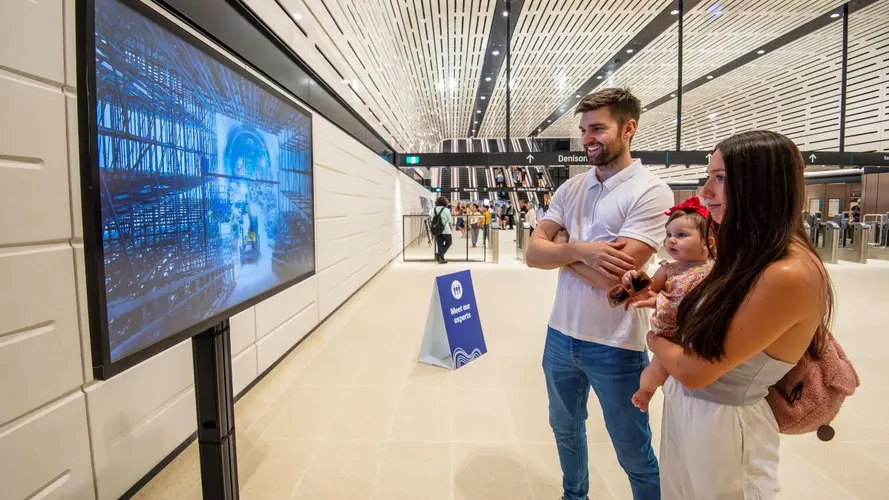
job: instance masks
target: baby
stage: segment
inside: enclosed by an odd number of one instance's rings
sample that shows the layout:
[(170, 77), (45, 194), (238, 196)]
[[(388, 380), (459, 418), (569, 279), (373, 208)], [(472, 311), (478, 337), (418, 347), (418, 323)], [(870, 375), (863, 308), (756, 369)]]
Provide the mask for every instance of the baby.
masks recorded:
[[(710, 216), (697, 197), (693, 197), (666, 212), (667, 217), (665, 246), (674, 262), (663, 262), (651, 281), (650, 290), (657, 294), (656, 309), (651, 319), (651, 326), (653, 333), (676, 341), (677, 325), (677, 315), (680, 303), (685, 296), (690, 291), (708, 275), (713, 265), (712, 256), (713, 239), (706, 236)], [(642, 411), (646, 411), (649, 403), (658, 387), (664, 383), (669, 375), (655, 356), (649, 366), (643, 370), (640, 379), (640, 388), (632, 397), (633, 404)], [(632, 285), (633, 279), (644, 275), (638, 271), (630, 271), (625, 274), (622, 280), (622, 285), (631, 295), (635, 294)]]

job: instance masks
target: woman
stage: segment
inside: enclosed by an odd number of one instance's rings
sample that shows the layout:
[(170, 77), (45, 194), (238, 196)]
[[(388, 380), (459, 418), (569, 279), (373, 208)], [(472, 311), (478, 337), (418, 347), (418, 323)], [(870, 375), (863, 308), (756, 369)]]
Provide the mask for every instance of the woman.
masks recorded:
[(436, 206), (430, 211), (429, 215), (431, 219), (440, 218), (443, 225), (443, 229), (441, 233), (436, 236), (436, 247), (435, 258), (439, 263), (443, 264), (447, 263), (444, 256), (452, 244), (452, 239), (451, 228), (452, 218), (451, 213), (448, 207), (449, 203), (447, 197), (441, 196), (436, 201)]
[(706, 201), (713, 221), (719, 225), (716, 237), (716, 262), (711, 273), (683, 299), (678, 312), (679, 344), (649, 333), (648, 346), (671, 375), (664, 386), (664, 407), (660, 453), (662, 498), (666, 500), (731, 499), (774, 499), (779, 489), (777, 478), (779, 436), (777, 423), (765, 398), (769, 387), (782, 378), (808, 350), (816, 357), (826, 335), (833, 299), (828, 276), (804, 230), (802, 212), (805, 199), (804, 164), (798, 148), (787, 138), (774, 132), (754, 131), (736, 135), (719, 144), (708, 167), (708, 180), (699, 195)]

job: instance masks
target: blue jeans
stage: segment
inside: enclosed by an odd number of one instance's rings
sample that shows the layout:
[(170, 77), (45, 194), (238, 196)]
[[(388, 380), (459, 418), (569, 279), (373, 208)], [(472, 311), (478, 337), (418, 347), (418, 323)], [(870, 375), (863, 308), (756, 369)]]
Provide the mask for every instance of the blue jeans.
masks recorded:
[(549, 420), (555, 436), (563, 474), (564, 500), (586, 500), (589, 492), (588, 450), (586, 429), (587, 405), (590, 387), (595, 391), (604, 414), (604, 420), (619, 462), (629, 478), (635, 500), (658, 500), (660, 496), (658, 463), (652, 448), (648, 413), (640, 412), (631, 402), (632, 395), (638, 390), (641, 371), (650, 363), (646, 352), (627, 350), (573, 339), (549, 327), (542, 361), (549, 400)]

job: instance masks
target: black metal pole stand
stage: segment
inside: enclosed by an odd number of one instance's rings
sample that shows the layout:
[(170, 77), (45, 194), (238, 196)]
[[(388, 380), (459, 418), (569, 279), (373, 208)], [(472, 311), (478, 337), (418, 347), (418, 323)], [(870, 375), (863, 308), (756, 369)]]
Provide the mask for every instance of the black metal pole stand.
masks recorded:
[(239, 496), (235, 432), (229, 320), (225, 321), (197, 335), (192, 338), (198, 428), (197, 433), (199, 449), (203, 498), (215, 500), (237, 500)]

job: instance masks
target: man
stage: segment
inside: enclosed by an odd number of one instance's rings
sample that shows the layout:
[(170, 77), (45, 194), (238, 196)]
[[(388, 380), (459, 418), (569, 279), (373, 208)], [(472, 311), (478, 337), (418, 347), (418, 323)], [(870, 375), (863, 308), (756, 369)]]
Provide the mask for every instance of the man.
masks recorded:
[(506, 216), (508, 224), (508, 229), (512, 230), (514, 228), (515, 218), (515, 211), (512, 206), (510, 201), (507, 201), (504, 208), (504, 215)]
[[(628, 90), (608, 88), (587, 96), (578, 104), (574, 114), (581, 114), (579, 129), (592, 170), (569, 180), (557, 191), (531, 239), (526, 258), (529, 267), (560, 270), (556, 296), (549, 324), (543, 363), (549, 401), (549, 413), (563, 472), (563, 500), (586, 500), (589, 490), (586, 427), (588, 393), (592, 385), (603, 411), (605, 423), (621, 465), (628, 476), (636, 500), (660, 499), (658, 464), (652, 448), (648, 413), (639, 412), (630, 399), (639, 386), (639, 376), (649, 361), (644, 340), (648, 327), (647, 314), (634, 308), (611, 308), (605, 295), (627, 270), (644, 268), (665, 237), (664, 213), (673, 203), (672, 191), (629, 154), (641, 111), (641, 104)], [(570, 242), (562, 244), (553, 241), (562, 229), (569, 233)]]

